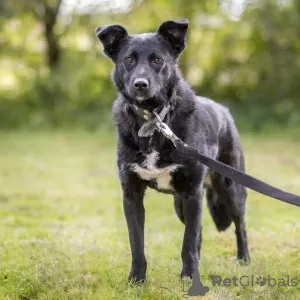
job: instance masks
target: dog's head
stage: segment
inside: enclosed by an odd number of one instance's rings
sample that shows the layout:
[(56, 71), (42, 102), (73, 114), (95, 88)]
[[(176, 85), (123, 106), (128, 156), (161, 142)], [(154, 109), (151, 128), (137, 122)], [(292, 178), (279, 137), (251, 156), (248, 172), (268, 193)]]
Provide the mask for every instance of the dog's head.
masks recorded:
[(167, 95), (169, 87), (176, 73), (177, 59), (185, 47), (185, 43), (188, 26), (188, 21), (186, 19), (175, 21), (167, 21), (160, 25), (156, 33), (149, 33), (133, 35), (128, 35), (127, 30), (123, 27), (119, 25), (109, 25), (105, 27), (97, 27), (96, 34), (104, 47), (104, 52), (115, 64), (115, 69), (113, 74), (114, 82), (121, 93), (129, 100), (143, 102), (150, 99), (156, 99), (161, 102), (161, 95)]

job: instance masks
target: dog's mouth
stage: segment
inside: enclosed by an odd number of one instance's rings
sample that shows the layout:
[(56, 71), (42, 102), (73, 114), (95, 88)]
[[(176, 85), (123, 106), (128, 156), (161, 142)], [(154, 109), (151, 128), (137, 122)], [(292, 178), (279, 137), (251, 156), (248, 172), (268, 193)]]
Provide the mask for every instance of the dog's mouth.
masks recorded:
[(132, 95), (128, 93), (126, 93), (125, 97), (126, 97), (128, 102), (132, 104), (136, 105), (141, 108), (150, 111), (152, 111), (161, 106), (164, 102), (156, 97), (154, 96), (152, 97), (144, 95)]
[(136, 101), (136, 105), (137, 105), (143, 109), (145, 109), (152, 112), (153, 111), (159, 107), (166, 103), (160, 100), (162, 99), (159, 99), (155, 97), (151, 97), (140, 101), (138, 100)]
[(142, 105), (144, 103), (149, 102), (153, 102), (153, 100), (155, 97), (149, 93), (143, 93), (135, 92), (133, 93), (128, 91), (127, 94), (129, 97), (131, 102), (135, 103), (133, 104)]
[(126, 95), (125, 95), (129, 102), (131, 102), (131, 103), (139, 106), (140, 107), (151, 111), (159, 107), (164, 104), (165, 104), (165, 101), (159, 97), (158, 97), (154, 94), (153, 96), (152, 93), (144, 93), (129, 91), (127, 90)]
[(125, 93), (127, 97), (131, 99), (133, 102), (137, 102), (138, 103), (146, 101), (150, 99), (151, 98), (151, 94), (148, 92), (143, 92), (135, 91), (131, 89), (126, 88), (126, 89)]
[(146, 101), (150, 98), (149, 97), (141, 95), (141, 96), (138, 95), (135, 97), (138, 102)]
[(154, 95), (149, 91), (142, 92), (136, 91), (129, 91), (130, 98), (131, 98), (140, 103), (146, 101), (150, 100)]

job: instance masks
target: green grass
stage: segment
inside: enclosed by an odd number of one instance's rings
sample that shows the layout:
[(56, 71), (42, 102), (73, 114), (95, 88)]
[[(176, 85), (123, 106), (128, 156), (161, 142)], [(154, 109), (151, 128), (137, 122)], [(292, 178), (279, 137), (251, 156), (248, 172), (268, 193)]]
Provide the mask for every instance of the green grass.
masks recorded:
[[(183, 234), (183, 226), (175, 216), (172, 198), (148, 189), (145, 201), (146, 211), (146, 254), (148, 261), (148, 282), (141, 286), (128, 285), (126, 281), (130, 265), (130, 255), (126, 224), (123, 214), (121, 190), (118, 181), (115, 163), (115, 139), (111, 133), (64, 132), (20, 132), (0, 133), (0, 299), (73, 299), (183, 299), (182, 285), (179, 280), (181, 265), (180, 251)], [(235, 235), (233, 226), (223, 234), (217, 232), (206, 208), (204, 212), (202, 257), (200, 267), (201, 280), (211, 288), (205, 299), (300, 299), (300, 253), (299, 249), (300, 233), (300, 209), (249, 191), (247, 206), (247, 225), (252, 263), (248, 266), (241, 266), (236, 263)], [(300, 142), (289, 139), (280, 140), (275, 137), (254, 137), (250, 135), (243, 137), (248, 172), (281, 188), (300, 194)], [(229, 277), (246, 275), (284, 277), (288, 274), (298, 280), (298, 287), (292, 287), (212, 287), (211, 275)]]

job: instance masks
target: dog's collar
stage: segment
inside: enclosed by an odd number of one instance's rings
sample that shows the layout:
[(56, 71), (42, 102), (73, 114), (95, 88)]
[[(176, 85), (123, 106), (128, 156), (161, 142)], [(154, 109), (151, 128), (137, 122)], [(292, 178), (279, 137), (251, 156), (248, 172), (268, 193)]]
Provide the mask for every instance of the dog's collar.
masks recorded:
[(129, 106), (134, 113), (145, 121), (147, 122), (148, 121), (154, 118), (156, 116), (153, 113), (138, 106), (134, 104), (129, 104)]
[[(148, 137), (153, 135), (156, 129), (156, 123), (159, 121), (154, 113), (144, 109), (134, 104), (128, 104), (131, 109), (136, 115), (144, 120), (144, 123), (138, 132), (138, 136), (143, 137)], [(154, 112), (158, 114), (161, 120), (164, 120), (171, 107), (170, 105), (161, 105), (161, 106), (155, 109)]]

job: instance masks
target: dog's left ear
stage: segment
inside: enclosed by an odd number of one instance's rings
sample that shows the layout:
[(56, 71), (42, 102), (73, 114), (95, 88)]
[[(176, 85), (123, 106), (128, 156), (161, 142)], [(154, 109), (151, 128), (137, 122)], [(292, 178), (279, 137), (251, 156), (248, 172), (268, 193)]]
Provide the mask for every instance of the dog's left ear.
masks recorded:
[(120, 47), (122, 40), (128, 36), (128, 34), (125, 28), (119, 25), (115, 24), (114, 25), (110, 25), (103, 27), (97, 27), (95, 31), (96, 34), (99, 39), (103, 45), (104, 47), (104, 53), (109, 57), (115, 62), (117, 58), (117, 56), (120, 50)]
[(181, 20), (171, 21), (167, 21), (161, 24), (157, 31), (157, 33), (165, 38), (170, 44), (177, 54), (177, 56), (183, 51), (185, 47), (185, 43), (188, 26), (188, 21), (187, 19), (183, 19)]

